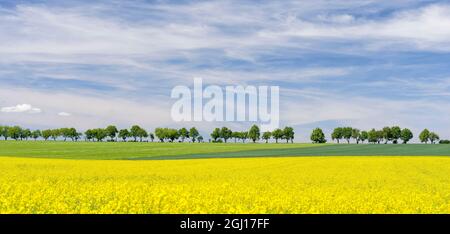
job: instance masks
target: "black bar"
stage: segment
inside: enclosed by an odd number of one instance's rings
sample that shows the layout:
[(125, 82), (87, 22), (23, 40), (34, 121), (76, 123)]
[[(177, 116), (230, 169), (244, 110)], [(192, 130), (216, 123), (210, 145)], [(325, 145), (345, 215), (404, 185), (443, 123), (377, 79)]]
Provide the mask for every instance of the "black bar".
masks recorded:
[[(142, 230), (155, 231), (153, 230), (184, 232), (269, 232), (290, 230), (299, 232), (307, 230), (323, 231), (327, 230), (358, 231), (362, 228), (366, 231), (389, 231), (394, 226), (403, 230), (429, 230), (440, 227), (448, 229), (450, 222), (450, 215), (260, 215), (229, 215), (225, 214), (217, 215), (161, 215), (0, 215), (0, 228), (14, 228), (13, 231), (31, 227), (35, 230), (49, 231), (56, 228), (61, 227), (65, 230), (76, 231), (94, 230), (92, 229), (123, 231)], [(182, 227), (182, 223), (188, 221), (189, 226)], [(206, 224), (206, 222), (214, 222), (212, 226)]]

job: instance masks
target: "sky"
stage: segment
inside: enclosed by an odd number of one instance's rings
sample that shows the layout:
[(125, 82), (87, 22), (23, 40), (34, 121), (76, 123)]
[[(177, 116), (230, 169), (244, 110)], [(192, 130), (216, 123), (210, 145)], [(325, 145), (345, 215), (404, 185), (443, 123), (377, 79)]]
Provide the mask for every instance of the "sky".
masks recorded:
[(206, 85), (275, 85), (280, 87), (280, 111), (281, 125), (293, 126), (296, 131), (296, 141), (307, 141), (312, 128), (322, 127), (327, 135), (334, 127), (347, 125), (366, 130), (397, 125), (412, 129), (416, 136), (425, 127), (445, 138), (450, 138), (450, 1), (375, 1), (368, 0), (318, 1), (147, 1), (141, 0), (117, 1), (0, 0), (0, 125), (19, 125), (29, 128), (75, 127), (81, 130), (113, 124), (123, 128), (138, 124), (149, 130), (159, 127), (197, 126), (206, 138), (212, 128), (224, 125), (239, 130), (248, 128), (251, 123), (196, 122), (192, 123), (174, 122), (170, 116), (170, 109), (175, 100), (170, 97), (172, 88), (178, 85), (192, 86), (194, 78), (200, 77)]

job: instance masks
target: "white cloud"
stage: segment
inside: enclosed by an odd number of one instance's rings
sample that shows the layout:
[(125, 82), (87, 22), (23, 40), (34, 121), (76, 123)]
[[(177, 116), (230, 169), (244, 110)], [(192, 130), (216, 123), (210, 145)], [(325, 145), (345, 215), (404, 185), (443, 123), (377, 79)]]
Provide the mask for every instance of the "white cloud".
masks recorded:
[(324, 16), (318, 16), (319, 22), (301, 19), (289, 19), (284, 27), (278, 28), (266, 28), (259, 33), (263, 36), (276, 40), (286, 40), (294, 38), (312, 39), (316, 38), (334, 40), (352, 41), (362, 43), (366, 49), (373, 50), (383, 50), (387, 46), (394, 45), (397, 47), (389, 47), (390, 50), (409, 49), (431, 51), (450, 51), (450, 5), (430, 5), (419, 9), (398, 11), (390, 17), (378, 19), (356, 18), (350, 15)]
[(63, 112), (59, 112), (58, 115), (60, 116), (67, 117), (73, 115), (71, 113)]
[[(140, 9), (161, 11), (161, 18), (151, 21), (129, 22), (113, 14), (107, 15), (101, 10), (108, 7), (88, 7), (64, 8), (30, 5), (20, 5), (13, 11), (0, 15), (0, 55), (0, 62), (5, 63), (26, 61), (95, 64), (116, 64), (146, 68), (150, 64), (141, 61), (143, 57), (148, 61), (161, 61), (179, 56), (197, 60), (205, 60), (197, 50), (221, 50), (224, 56), (251, 61), (259, 54), (282, 47), (318, 49), (325, 39), (332, 43), (335, 39), (360, 42), (363, 50), (382, 50), (387, 45), (395, 45), (394, 50), (403, 49), (449, 51), (450, 47), (450, 6), (442, 4), (428, 6), (412, 10), (398, 10), (392, 15), (377, 19), (357, 18), (350, 13), (340, 14), (322, 14), (334, 9), (353, 11), (352, 7), (365, 5), (359, 1), (353, 1), (343, 4), (320, 2), (312, 4), (305, 2), (289, 2), (255, 5), (251, 6), (230, 1), (231, 2), (213, 2), (176, 5), (155, 4), (149, 5), (144, 4)], [(329, 47), (330, 52), (336, 52), (339, 48)], [(226, 28), (232, 28), (238, 32), (227, 32)]]
[[(70, 126), (82, 130), (89, 128), (96, 128), (113, 124), (123, 128), (136, 124), (140, 125), (150, 130), (158, 126), (171, 126), (174, 124), (170, 116), (170, 102), (154, 98), (150, 100), (134, 101), (108, 96), (91, 96), (80, 94), (71, 94), (63, 92), (52, 92), (38, 91), (30, 89), (16, 88), (13, 91), (10, 87), (4, 88), (0, 88), (0, 100), (23, 101), (32, 100), (46, 111), (38, 115), (23, 115), (19, 116), (11, 115), (0, 115), (0, 122), (10, 125), (17, 124), (29, 127), (40, 127), (45, 128), (66, 126)], [(63, 118), (56, 114), (68, 108), (73, 115), (69, 118)]]
[[(19, 103), (35, 103), (47, 111), (38, 116), (26, 116), (0, 115), (0, 121), (28, 125), (91, 127), (99, 127), (116, 123), (124, 127), (138, 123), (147, 127), (176, 125), (170, 120), (169, 99), (163, 96), (173, 84), (192, 84), (192, 77), (203, 77), (208, 83), (223, 84), (256, 84), (282, 81), (292, 83), (292, 90), (284, 90), (286, 99), (281, 100), (285, 105), (282, 121), (288, 124), (298, 125), (337, 119), (351, 119), (362, 128), (394, 122), (404, 126), (426, 124), (450, 126), (448, 120), (441, 117), (450, 115), (444, 99), (445, 108), (423, 100), (408, 101), (355, 97), (350, 94), (331, 94), (342, 86), (331, 87), (333, 79), (326, 79), (317, 89), (303, 89), (305, 82), (313, 82), (332, 77), (349, 77), (353, 71), (359, 68), (326, 65), (320, 57), (311, 65), (302, 63), (312, 61), (304, 51), (334, 54), (345, 53), (357, 53), (364, 61), (367, 50), (392, 51), (403, 50), (450, 51), (450, 6), (442, 4), (427, 6), (410, 10), (401, 9), (405, 1), (318, 1), (298, 1), (266, 2), (256, 5), (233, 1), (198, 2), (175, 5), (165, 4), (145, 4), (130, 8), (113, 9), (115, 4), (99, 7), (91, 4), (78, 7), (59, 8), (48, 5), (21, 5), (0, 14), (0, 65), (18, 64), (23, 66), (0, 71), (1, 78), (0, 101)], [(425, 87), (421, 91), (422, 96), (432, 93), (448, 94), (448, 85), (410, 82), (413, 78), (408, 77), (402, 87)], [(365, 6), (371, 4), (387, 4), (389, 9), (395, 5), (395, 13), (374, 18), (364, 18), (365, 13), (379, 10)], [(77, 83), (85, 84), (90, 81), (114, 88), (110, 93), (92, 92)], [(39, 82), (42, 77), (50, 78), (59, 85), (68, 80), (69, 87), (63, 86), (56, 92), (46, 92), (44, 87), (54, 87)], [(244, 65), (239, 68), (231, 67), (228, 58), (243, 60), (252, 65), (250, 70)], [(22, 82), (8, 80), (16, 71), (25, 71)], [(60, 118), (66, 107), (75, 115), (70, 118)], [(2, 108), (2, 112), (11, 112), (25, 108), (19, 106)], [(291, 67), (283, 67), (284, 62), (291, 62), (292, 58), (300, 61)], [(25, 112), (38, 112), (42, 111), (30, 105)], [(97, 66), (91, 69), (80, 69), (80, 65)], [(265, 59), (275, 61), (274, 65), (267, 65)], [(148, 12), (153, 12), (157, 17), (147, 17)], [(137, 92), (121, 93), (116, 91), (132, 90)], [(184, 63), (169, 63), (168, 61), (188, 61)], [(105, 14), (104, 9), (112, 10), (111, 14)], [(366, 84), (374, 89), (373, 82)], [(11, 82), (13, 87), (5, 88)], [(390, 80), (386, 85), (394, 85)], [(298, 88), (293, 82), (303, 86)], [(200, 123), (211, 128), (208, 123)], [(135, 15), (138, 19), (130, 21)]]
[(40, 113), (42, 109), (34, 107), (29, 104), (19, 104), (15, 106), (5, 107), (3, 107), (1, 108), (1, 112), (8, 113)]

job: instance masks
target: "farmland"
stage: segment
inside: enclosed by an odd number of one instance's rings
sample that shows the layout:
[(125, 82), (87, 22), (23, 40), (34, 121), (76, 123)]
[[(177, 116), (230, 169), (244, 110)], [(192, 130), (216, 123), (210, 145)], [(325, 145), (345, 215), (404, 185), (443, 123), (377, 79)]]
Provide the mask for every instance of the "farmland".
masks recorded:
[(0, 141), (0, 156), (28, 157), (43, 158), (78, 159), (170, 159), (226, 158), (255, 157), (276, 157), (299, 156), (420, 156), (424, 155), (443, 156), (450, 156), (450, 145), (412, 144), (405, 145), (383, 144), (308, 144), (304, 143), (288, 144), (239, 144), (178, 143), (117, 142), (89, 142), (17, 141)]
[(308, 144), (225, 144), (88, 142), (0, 141), (0, 213), (450, 213), (450, 149), (448, 145), (435, 145), (413, 144), (404, 145)]
[(183, 143), (159, 143), (137, 142), (82, 142), (38, 141), (0, 141), (0, 156), (30, 157), (49, 158), (80, 159), (133, 159), (155, 157), (165, 157), (181, 155), (189, 155), (213, 153), (234, 152), (257, 150), (297, 148), (310, 147), (315, 147), (321, 145), (303, 144), (231, 144)]
[(0, 213), (450, 213), (450, 157), (337, 157), (246, 158), (234, 159), (164, 160), (134, 161), (108, 160), (74, 160), (19, 158), (4, 157), (0, 159)]

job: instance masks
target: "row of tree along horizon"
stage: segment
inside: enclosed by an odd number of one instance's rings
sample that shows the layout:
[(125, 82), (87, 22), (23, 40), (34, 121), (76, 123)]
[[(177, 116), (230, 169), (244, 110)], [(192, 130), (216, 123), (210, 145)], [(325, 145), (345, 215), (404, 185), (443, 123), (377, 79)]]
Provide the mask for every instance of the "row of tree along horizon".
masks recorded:
[[(185, 128), (178, 129), (170, 128), (156, 128), (154, 133), (146, 131), (145, 129), (137, 125), (133, 125), (130, 129), (119, 129), (115, 126), (111, 125), (105, 128), (88, 129), (83, 133), (79, 132), (74, 128), (62, 128), (42, 130), (35, 130), (25, 129), (19, 126), (0, 126), (0, 136), (5, 140), (11, 139), (16, 140), (25, 140), (32, 139), (36, 140), (41, 138), (46, 141), (50, 139), (55, 141), (59, 139), (77, 141), (84, 137), (85, 141), (114, 141), (122, 140), (123, 141), (138, 141), (142, 142), (146, 139), (153, 142), (157, 137), (160, 142), (174, 142), (176, 141), (183, 142), (187, 139), (193, 142), (203, 142), (204, 138), (195, 127), (189, 129)], [(215, 128), (211, 135), (210, 141), (215, 143), (226, 142), (231, 138), (244, 142), (248, 140), (255, 142), (264, 139), (267, 141), (273, 137), (276, 141), (284, 139), (293, 143), (294, 135), (294, 131), (292, 127), (286, 127), (283, 129), (277, 129), (272, 132), (265, 132), (261, 134), (259, 127), (254, 125), (247, 131), (233, 131), (227, 127)]]
[[(357, 144), (362, 143), (366, 141), (370, 143), (375, 143), (379, 144), (382, 143), (386, 144), (390, 142), (397, 144), (401, 140), (403, 144), (407, 144), (414, 136), (411, 130), (407, 128), (403, 128), (403, 129), (398, 126), (388, 127), (387, 126), (379, 130), (374, 129), (374, 128), (369, 131), (362, 131), (356, 128), (348, 127), (341, 127), (335, 128), (331, 135), (332, 140), (336, 140), (338, 144), (341, 140), (346, 140), (348, 144), (352, 138)], [(424, 129), (419, 135), (420, 142), (425, 143), (429, 142), (433, 144), (439, 141), (440, 139), (439, 135), (426, 129)], [(311, 136), (311, 140), (316, 143), (322, 143), (326, 142), (325, 136), (320, 128), (313, 129)], [(447, 140), (444, 140), (439, 143), (447, 143)]]
[[(189, 129), (185, 128), (178, 129), (170, 128), (156, 128), (154, 133), (148, 132), (143, 128), (137, 125), (132, 126), (130, 129), (118, 129), (115, 125), (111, 125), (105, 128), (88, 129), (83, 133), (79, 132), (74, 128), (63, 128), (42, 130), (35, 130), (25, 129), (19, 126), (0, 126), (0, 136), (5, 140), (11, 139), (18, 140), (38, 139), (42, 138), (46, 141), (50, 139), (55, 141), (59, 139), (77, 141), (83, 138), (86, 141), (119, 141), (119, 139), (125, 142), (130, 139), (135, 142), (149, 141), (153, 142), (157, 137), (160, 142), (184, 142), (188, 140), (192, 142), (203, 142), (204, 138), (195, 127)], [(402, 129), (397, 126), (392, 127), (385, 127), (379, 130), (362, 131), (356, 128), (348, 127), (341, 127), (335, 128), (331, 135), (331, 139), (339, 143), (345, 140), (348, 144), (353, 139), (357, 144), (366, 142), (376, 144), (393, 142), (391, 143), (396, 144), (401, 140), (405, 144), (409, 142), (413, 137), (412, 131), (406, 128)], [(295, 133), (293, 128), (288, 126), (282, 129), (276, 129), (270, 132), (261, 132), (257, 125), (253, 125), (248, 131), (233, 131), (227, 127), (215, 128), (211, 134), (209, 142), (217, 143), (226, 142), (233, 138), (235, 142), (241, 142), (245, 143), (248, 140), (255, 142), (263, 139), (267, 144), (272, 138), (277, 143), (281, 140), (293, 143)], [(426, 129), (420, 133), (419, 138), (422, 143), (436, 143), (439, 139), (439, 135)], [(327, 141), (322, 129), (316, 128), (311, 133), (310, 138), (313, 143), (326, 143)], [(446, 139), (439, 143), (449, 143)]]

